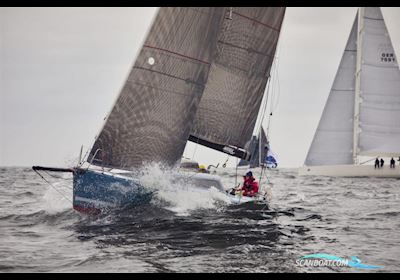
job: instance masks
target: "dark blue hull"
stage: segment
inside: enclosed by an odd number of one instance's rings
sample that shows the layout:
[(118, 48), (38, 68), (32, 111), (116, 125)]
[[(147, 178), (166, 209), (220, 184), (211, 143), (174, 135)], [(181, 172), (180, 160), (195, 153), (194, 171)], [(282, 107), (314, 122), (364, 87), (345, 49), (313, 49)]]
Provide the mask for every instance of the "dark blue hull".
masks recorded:
[(150, 191), (141, 186), (137, 180), (100, 172), (91, 170), (79, 169), (80, 168), (74, 170), (73, 181), (73, 208), (79, 212), (88, 213), (99, 213), (105, 209), (109, 209), (131, 205), (146, 203), (151, 200), (153, 192)]

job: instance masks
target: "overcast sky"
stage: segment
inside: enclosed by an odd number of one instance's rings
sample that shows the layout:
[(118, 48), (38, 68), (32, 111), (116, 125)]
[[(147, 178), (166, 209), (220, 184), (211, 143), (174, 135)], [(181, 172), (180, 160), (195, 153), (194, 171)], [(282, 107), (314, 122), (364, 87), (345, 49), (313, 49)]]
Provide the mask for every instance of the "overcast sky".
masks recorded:
[[(138, 52), (157, 8), (0, 8), (0, 166), (22, 166), (39, 165), (62, 166), (74, 164), (82, 144), (87, 150), (92, 144), (103, 123), (103, 118), (110, 109)], [(327, 98), (358, 8), (315, 8), (311, 7), (297, 8), (288, 7), (286, 13), (278, 49), (278, 82), (274, 88), (276, 108), (272, 119), (270, 135), (272, 148), (277, 155), (281, 166), (288, 167), (297, 167), (303, 164), (306, 155)], [(382, 10), (396, 54), (400, 54), (400, 8), (386, 7)], [(201, 163), (210, 164), (224, 163), (227, 155), (190, 143), (185, 150), (185, 156), (194, 157)], [(233, 166), (237, 159), (230, 158), (227, 165)]]

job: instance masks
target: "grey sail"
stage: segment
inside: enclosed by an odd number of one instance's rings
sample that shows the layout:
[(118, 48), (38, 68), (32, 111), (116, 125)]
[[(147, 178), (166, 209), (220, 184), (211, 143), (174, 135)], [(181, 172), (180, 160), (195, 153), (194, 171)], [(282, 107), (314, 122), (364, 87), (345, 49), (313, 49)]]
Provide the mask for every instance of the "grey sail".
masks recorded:
[(193, 128), (190, 134), (190, 141), (242, 158), (248, 158), (248, 151), (251, 138), (274, 57), (285, 12), (285, 7), (235, 7), (226, 9), (226, 15), (219, 34), (216, 57), (212, 64), (207, 84), (198, 108)]
[(400, 156), (400, 72), (397, 58), (394, 51), (380, 8), (376, 7), (365, 7), (363, 17), (363, 25), (361, 37), (361, 43), (360, 90), (360, 111), (358, 153), (359, 155), (382, 156)]
[(357, 54), (357, 41), (358, 13), (357, 15), (349, 37), (335, 78), (328, 98), (311, 145), (306, 158), (305, 165), (309, 166), (324, 165), (353, 164), (353, 124), (355, 97), (355, 78)]
[[(260, 163), (265, 163), (265, 160), (269, 146), (267, 138), (264, 130), (262, 126), (261, 128), (261, 145), (260, 142), (260, 136), (257, 136), (253, 135), (249, 146), (249, 151), (251, 155), (250, 160), (247, 160), (241, 159), (238, 165), (239, 166), (244, 166), (249, 165), (250, 168), (260, 167)], [(260, 156), (260, 152), (261, 150), (261, 154)]]
[(141, 50), (113, 108), (108, 117), (89, 154), (88, 161), (96, 165), (124, 169), (130, 169), (139, 167), (149, 162), (160, 162), (168, 166), (173, 166), (180, 160), (192, 127), (197, 108), (206, 84), (216, 46), (218, 36), (224, 15), (224, 9), (219, 7), (161, 7), (157, 14)]

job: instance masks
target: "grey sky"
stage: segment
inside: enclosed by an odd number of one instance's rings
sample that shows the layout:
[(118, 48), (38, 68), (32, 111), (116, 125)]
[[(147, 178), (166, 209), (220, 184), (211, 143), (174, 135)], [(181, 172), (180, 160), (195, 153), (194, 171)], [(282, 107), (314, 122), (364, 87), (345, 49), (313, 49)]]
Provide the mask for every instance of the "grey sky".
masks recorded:
[[(152, 8), (0, 8), (0, 92), (0, 165), (28, 166), (34, 164), (63, 166), (75, 163), (81, 145), (89, 148), (103, 123), (103, 118), (110, 109), (138, 52), (156, 9)], [(288, 7), (278, 49), (278, 74), (279, 84), (274, 87), (277, 105), (271, 124), (271, 139), (272, 147), (282, 166), (295, 167), (303, 163), (325, 103), (356, 13), (357, 8), (292, 8)], [(384, 8), (382, 10), (396, 54), (400, 55), (400, 8)], [(207, 165), (225, 161), (227, 155), (190, 143), (184, 155), (190, 157), (195, 153), (195, 159)], [(231, 167), (236, 160), (231, 158), (228, 163)]]

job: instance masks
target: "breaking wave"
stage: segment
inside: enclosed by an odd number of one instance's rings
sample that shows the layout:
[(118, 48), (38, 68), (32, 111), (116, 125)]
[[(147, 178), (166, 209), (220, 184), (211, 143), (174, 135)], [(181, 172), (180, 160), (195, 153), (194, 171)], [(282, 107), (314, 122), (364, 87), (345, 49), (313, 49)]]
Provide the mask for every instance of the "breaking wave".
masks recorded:
[[(154, 191), (156, 195), (152, 202), (155, 205), (166, 205), (167, 209), (175, 212), (180, 215), (189, 215), (191, 211), (199, 209), (218, 209), (229, 204), (230, 202), (229, 198), (215, 187), (211, 187), (207, 189), (200, 188), (190, 183), (190, 180), (176, 180), (177, 177), (183, 175), (181, 171), (163, 169), (158, 163), (152, 163), (141, 169), (140, 181), (143, 186)], [(193, 174), (184, 175), (189, 179)]]

